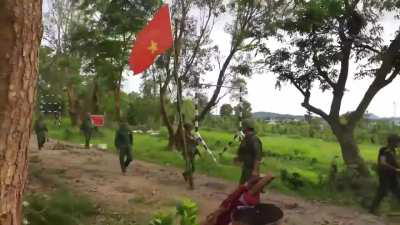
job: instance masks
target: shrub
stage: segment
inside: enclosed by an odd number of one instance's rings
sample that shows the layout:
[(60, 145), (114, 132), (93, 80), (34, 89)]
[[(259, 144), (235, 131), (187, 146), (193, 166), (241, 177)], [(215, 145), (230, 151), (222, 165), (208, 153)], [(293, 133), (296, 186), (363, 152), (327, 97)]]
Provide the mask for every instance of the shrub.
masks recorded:
[(161, 127), (159, 133), (160, 137), (164, 138), (168, 138), (169, 136), (169, 134), (167, 128), (163, 127)]
[(60, 190), (49, 195), (41, 194), (34, 194), (27, 196), (26, 201), (24, 204), (24, 216), (28, 223), (32, 225), (75, 225), (82, 224), (82, 221), (95, 214), (96, 210), (94, 205), (88, 198), (81, 196), (74, 196), (70, 191)]
[(70, 127), (65, 127), (65, 129), (63, 131), (63, 138), (66, 140), (71, 140), (74, 134), (74, 133), (71, 129)]
[(197, 221), (198, 207), (196, 203), (190, 200), (182, 200), (176, 207), (176, 215), (164, 213), (157, 213), (154, 217), (150, 222), (149, 225), (173, 225), (177, 224), (182, 225), (196, 225), (200, 224)]

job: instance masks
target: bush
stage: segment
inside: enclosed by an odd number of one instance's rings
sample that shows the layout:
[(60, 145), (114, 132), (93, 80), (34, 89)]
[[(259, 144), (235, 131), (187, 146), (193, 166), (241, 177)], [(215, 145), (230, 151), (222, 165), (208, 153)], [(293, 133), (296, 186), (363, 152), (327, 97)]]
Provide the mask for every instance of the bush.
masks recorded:
[(161, 127), (159, 131), (159, 136), (163, 138), (168, 138), (169, 136), (169, 134), (167, 128), (163, 127)]
[(182, 200), (176, 207), (176, 213), (174, 216), (173, 214), (161, 213), (156, 214), (152, 220), (150, 221), (149, 225), (172, 225), (176, 224), (183, 225), (198, 225), (197, 218), (198, 211), (198, 207), (196, 203), (190, 200)]
[(96, 213), (95, 205), (87, 198), (82, 196), (74, 196), (70, 191), (61, 190), (49, 195), (41, 194), (34, 194), (27, 196), (26, 201), (24, 204), (24, 216), (28, 223), (32, 225), (76, 225), (80, 224), (88, 218)]
[(63, 131), (63, 138), (66, 140), (71, 140), (74, 134), (74, 133), (71, 129), (70, 127), (66, 127)]

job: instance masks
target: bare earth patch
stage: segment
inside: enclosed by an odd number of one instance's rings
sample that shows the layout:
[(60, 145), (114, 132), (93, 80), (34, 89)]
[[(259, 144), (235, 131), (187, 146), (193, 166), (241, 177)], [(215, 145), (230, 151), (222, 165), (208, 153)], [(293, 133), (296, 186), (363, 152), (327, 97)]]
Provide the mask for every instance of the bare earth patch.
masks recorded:
[[(207, 214), (216, 209), (220, 202), (235, 188), (236, 184), (220, 179), (197, 174), (195, 178), (196, 190), (192, 191), (187, 190), (179, 170), (171, 167), (165, 167), (141, 161), (134, 161), (127, 172), (126, 176), (122, 176), (119, 167), (118, 157), (114, 154), (94, 149), (86, 149), (67, 143), (59, 143), (52, 141), (46, 145), (45, 149), (39, 152), (34, 144), (30, 151), (31, 163), (35, 165), (35, 173), (50, 173), (70, 186), (77, 192), (87, 194), (101, 206), (120, 215), (128, 215), (135, 219), (138, 224), (146, 224), (153, 214), (161, 210), (170, 210), (174, 207), (176, 202), (183, 198), (189, 198), (194, 200), (200, 205), (200, 218), (204, 218)], [(394, 225), (399, 223), (383, 222), (383, 219), (366, 213), (358, 209), (335, 206), (317, 202), (307, 201), (297, 197), (288, 196), (269, 190), (267, 195), (263, 196), (265, 202), (269, 202), (277, 205), (285, 211), (284, 225)], [(39, 191), (36, 183), (32, 182), (28, 185), (28, 191)]]

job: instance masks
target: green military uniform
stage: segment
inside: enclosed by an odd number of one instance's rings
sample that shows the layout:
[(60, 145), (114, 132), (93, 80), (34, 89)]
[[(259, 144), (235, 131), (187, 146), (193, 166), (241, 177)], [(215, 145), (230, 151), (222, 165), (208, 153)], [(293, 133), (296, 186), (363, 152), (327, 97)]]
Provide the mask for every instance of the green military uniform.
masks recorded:
[(198, 149), (197, 148), (198, 143), (194, 136), (192, 134), (190, 130), (186, 130), (185, 128), (185, 135), (187, 146), (187, 150), (188, 158), (190, 166), (184, 173), (184, 177), (185, 177), (190, 174), (193, 174), (195, 171), (195, 158), (199, 153)]
[(93, 126), (91, 122), (90, 115), (87, 115), (84, 119), (81, 125), (80, 129), (83, 134), (84, 134), (85, 138), (85, 148), (89, 148), (90, 146), (90, 140), (92, 136), (93, 128)]
[(384, 147), (379, 150), (378, 161), (378, 168), (379, 186), (376, 195), (370, 208), (370, 213), (375, 213), (375, 211), (379, 206), (383, 198), (387, 196), (390, 191), (400, 203), (400, 184), (398, 180), (400, 165), (397, 161), (395, 149), (400, 146), (400, 136), (396, 135), (392, 135), (388, 137), (388, 146)]
[(127, 124), (123, 123), (116, 132), (115, 137), (115, 145), (119, 152), (119, 157), (121, 169), (122, 173), (125, 173), (127, 168), (132, 160), (132, 153), (131, 151), (133, 143), (133, 138), (132, 134), (129, 130)]
[[(195, 159), (196, 155), (199, 155), (199, 152), (197, 148), (198, 142), (191, 132), (192, 128), (193, 127), (189, 124), (184, 124), (184, 135), (187, 148), (187, 154), (189, 166), (188, 166), (183, 174), (182, 174), (186, 180), (194, 173), (195, 169)], [(178, 130), (176, 142), (177, 148), (181, 151), (183, 158), (186, 158), (185, 155), (182, 138), (181, 139), (181, 134)]]
[(246, 134), (241, 142), (238, 150), (237, 157), (238, 161), (242, 163), (242, 172), (240, 180), (240, 184), (246, 183), (252, 176), (256, 162), (261, 161), (262, 155), (262, 143), (260, 139), (256, 135), (254, 132), (254, 126), (251, 122), (246, 122), (244, 128), (249, 130), (249, 128), (253, 130), (252, 132), (245, 132)]
[(44, 145), (46, 141), (46, 138), (48, 130), (45, 123), (44, 122), (42, 117), (39, 117), (36, 121), (34, 125), (34, 129), (37, 137), (37, 141), (39, 150), (41, 150)]

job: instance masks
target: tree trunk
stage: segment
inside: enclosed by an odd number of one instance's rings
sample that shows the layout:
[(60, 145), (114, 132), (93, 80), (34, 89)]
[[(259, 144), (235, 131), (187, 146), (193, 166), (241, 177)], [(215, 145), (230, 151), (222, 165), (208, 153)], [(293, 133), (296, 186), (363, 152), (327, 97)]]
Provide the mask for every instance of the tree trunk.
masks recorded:
[(75, 94), (74, 88), (72, 84), (69, 84), (67, 87), (67, 92), (69, 108), (68, 113), (69, 111), (69, 116), (71, 121), (71, 125), (74, 126), (78, 126), (76, 125), (80, 124), (79, 118), (80, 114), (79, 109), (79, 102)]
[(175, 135), (173, 127), (168, 117), (168, 116), (165, 103), (165, 95), (166, 89), (162, 88), (160, 90), (160, 111), (163, 122), (166, 127), (168, 131), (168, 144), (167, 148), (170, 150), (172, 150), (175, 146)]
[(120, 116), (121, 100), (120, 89), (116, 89), (114, 93), (115, 105), (115, 117), (116, 121), (120, 121)]
[(15, 0), (2, 0), (0, 4), (0, 115), (0, 225), (18, 225), (22, 224), (22, 213), (21, 206), (24, 188), (27, 175), (28, 157), (28, 147), (32, 129), (32, 117), (34, 110), (38, 69), (38, 49), (40, 44), (42, 29), (42, 0), (33, 1)]
[(365, 177), (369, 176), (369, 172), (364, 160), (361, 156), (358, 146), (354, 137), (354, 128), (349, 127), (345, 126), (333, 125), (332, 129), (340, 145), (343, 159), (347, 167), (356, 169), (360, 176)]
[(101, 113), (100, 112), (98, 93), (99, 89), (98, 80), (96, 75), (96, 79), (95, 77), (93, 86), (94, 84), (92, 95), (91, 106), (92, 110), (91, 108), (92, 113), (97, 114)]
[(123, 70), (121, 68), (120, 76), (117, 85), (116, 89), (114, 90), (115, 106), (115, 119), (118, 121), (120, 121), (121, 117), (120, 110), (121, 112), (121, 90), (122, 76), (122, 72)]
[(219, 73), (217, 83), (212, 96), (209, 101), (200, 113), (198, 119), (199, 122), (203, 121), (206, 116), (212, 109), (217, 103), (219, 94), (220, 94), (223, 83), (224, 85), (226, 71), (233, 57), (236, 52), (236, 49), (232, 49), (230, 53), (226, 59)]

